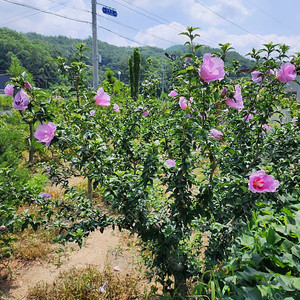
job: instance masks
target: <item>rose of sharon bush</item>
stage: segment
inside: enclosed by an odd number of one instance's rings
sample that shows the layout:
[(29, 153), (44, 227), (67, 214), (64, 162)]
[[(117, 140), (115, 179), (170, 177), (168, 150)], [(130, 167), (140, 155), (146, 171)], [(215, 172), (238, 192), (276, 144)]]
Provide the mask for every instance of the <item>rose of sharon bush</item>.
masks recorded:
[(46, 143), (44, 144), (47, 146), (49, 146), (51, 142), (55, 135), (56, 126), (54, 123), (50, 122), (48, 123), (43, 123), (38, 126), (35, 133), (34, 134), (35, 138), (37, 138), (38, 142)]
[(181, 109), (185, 111), (187, 107), (190, 107), (190, 103), (192, 103), (194, 99), (192, 98), (194, 97), (190, 97), (190, 98), (188, 101), (185, 97), (181, 97), (180, 96), (179, 101), (178, 103), (181, 108)]
[(167, 95), (173, 98), (174, 99), (178, 94), (176, 90), (173, 90)]
[(176, 160), (168, 159), (165, 161), (165, 166), (168, 168), (175, 167), (176, 162), (174, 161)]
[(283, 83), (284, 83), (295, 80), (296, 78), (296, 76), (295, 65), (294, 65), (290, 63), (282, 63), (281, 66), (281, 68), (276, 70), (276, 76), (279, 81)]
[(4, 89), (4, 94), (9, 96), (13, 97), (14, 89), (14, 85), (7, 84)]
[(120, 109), (118, 104), (114, 104), (113, 107), (116, 112), (119, 112)]
[(252, 81), (256, 83), (258, 83), (262, 81), (261, 72), (259, 71), (254, 71), (251, 73), (252, 77)]
[(27, 109), (28, 105), (29, 105), (30, 101), (26, 93), (22, 88), (15, 96), (13, 99), (13, 106), (18, 110), (23, 110)]
[(236, 84), (238, 85), (235, 85), (235, 91), (236, 91), (233, 97), (234, 97), (235, 101), (229, 98), (226, 99), (226, 104), (230, 107), (237, 109), (241, 109), (244, 108), (240, 85)]
[(252, 174), (251, 175), (249, 179), (248, 188), (251, 192), (256, 193), (275, 192), (276, 190), (279, 186), (279, 182), (276, 180), (271, 176), (267, 174), (262, 170), (258, 170), (260, 171), (257, 171)]
[(211, 129), (210, 131), (210, 135), (216, 140), (221, 140), (223, 137), (223, 133), (220, 131), (215, 129)]
[(32, 88), (31, 84), (27, 81), (25, 81), (24, 84), (26, 89), (31, 90)]
[(109, 106), (110, 104), (110, 96), (106, 93), (104, 92), (103, 88), (99, 88), (97, 91), (97, 94), (94, 99), (95, 99), (95, 103), (98, 105), (103, 106)]
[(186, 109), (188, 105), (187, 101), (185, 97), (180, 97), (180, 98), (178, 103), (182, 110), (186, 110)]
[(48, 193), (40, 193), (40, 197), (42, 197), (44, 201), (50, 200), (51, 199), (51, 195)]
[(199, 74), (204, 81), (207, 82), (215, 81), (216, 80), (220, 80), (224, 79), (225, 73), (223, 60), (217, 57), (212, 57), (210, 53), (206, 53), (203, 57), (203, 63), (200, 70), (199, 69)]

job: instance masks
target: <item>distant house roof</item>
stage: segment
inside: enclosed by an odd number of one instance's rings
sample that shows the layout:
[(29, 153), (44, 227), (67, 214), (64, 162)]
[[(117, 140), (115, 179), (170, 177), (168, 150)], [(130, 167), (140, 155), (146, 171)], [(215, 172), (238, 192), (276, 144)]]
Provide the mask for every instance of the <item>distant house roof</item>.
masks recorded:
[(7, 83), (10, 79), (10, 76), (6, 74), (0, 74), (0, 90), (4, 90), (4, 89), (6, 85), (6, 81)]

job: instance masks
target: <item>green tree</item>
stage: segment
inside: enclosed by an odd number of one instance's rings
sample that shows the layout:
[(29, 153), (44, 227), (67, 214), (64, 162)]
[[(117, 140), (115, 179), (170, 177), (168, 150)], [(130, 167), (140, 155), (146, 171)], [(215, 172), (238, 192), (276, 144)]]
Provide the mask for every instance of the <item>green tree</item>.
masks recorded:
[(15, 77), (19, 76), (23, 73), (25, 72), (27, 77), (27, 80), (32, 83), (33, 82), (33, 78), (32, 74), (27, 71), (25, 67), (22, 66), (19, 59), (11, 52), (9, 52), (8, 55), (10, 56), (11, 62), (10, 66), (8, 70), (8, 74), (13, 77)]
[(131, 95), (133, 99), (137, 99), (138, 98), (139, 90), (140, 75), (141, 65), (141, 55), (138, 49), (139, 48), (135, 48), (130, 58), (129, 59), (129, 73), (130, 79)]

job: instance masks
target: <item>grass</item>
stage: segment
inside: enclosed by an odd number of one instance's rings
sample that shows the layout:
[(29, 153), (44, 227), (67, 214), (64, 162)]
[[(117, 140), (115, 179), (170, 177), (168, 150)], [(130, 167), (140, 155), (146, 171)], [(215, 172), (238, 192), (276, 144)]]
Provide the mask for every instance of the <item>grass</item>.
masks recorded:
[[(137, 275), (130, 274), (122, 275), (108, 268), (101, 272), (91, 265), (84, 268), (72, 268), (67, 271), (61, 272), (52, 284), (41, 282), (34, 287), (30, 289), (27, 296), (27, 300), (72, 300), (79, 299), (90, 300), (113, 299), (118, 300), (145, 299), (139, 288), (142, 279)], [(106, 281), (105, 292), (100, 292), (100, 287), (104, 285)]]
[(31, 228), (29, 228), (18, 234), (18, 239), (13, 245), (13, 253), (16, 258), (23, 260), (28, 260), (45, 259), (48, 255), (54, 251), (54, 245), (51, 243), (55, 235), (53, 231), (46, 229), (41, 228), (34, 232)]

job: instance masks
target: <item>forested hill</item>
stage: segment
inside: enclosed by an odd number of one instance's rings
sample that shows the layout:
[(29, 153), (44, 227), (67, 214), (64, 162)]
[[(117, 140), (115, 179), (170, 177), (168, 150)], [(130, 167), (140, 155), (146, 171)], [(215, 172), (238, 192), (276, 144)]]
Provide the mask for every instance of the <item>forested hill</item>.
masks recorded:
[[(75, 45), (85, 42), (88, 48), (92, 49), (92, 39), (88, 38), (83, 40), (70, 38), (63, 36), (46, 36), (34, 33), (23, 34), (6, 28), (0, 28), (0, 73), (6, 73), (11, 63), (11, 57), (16, 56), (20, 62), (33, 76), (40, 86), (44, 87), (54, 83), (58, 83), (58, 78), (56, 72), (57, 68), (52, 60), (58, 56), (68, 58), (75, 52)], [(102, 59), (100, 66), (100, 80), (104, 78), (104, 73), (109, 67), (116, 75), (119, 70), (121, 73), (121, 80), (128, 83), (128, 59), (134, 49), (131, 47), (117, 47), (104, 42), (98, 41), (99, 54), (101, 55)], [(147, 46), (148, 47), (139, 47), (142, 58), (142, 65), (144, 65), (147, 58), (153, 57), (154, 67), (157, 68), (157, 72), (161, 72), (161, 64), (162, 60), (169, 62), (165, 55), (165, 52), (179, 56), (184, 55), (188, 49), (184, 46), (174, 46), (165, 50), (160, 48)], [(235, 52), (230, 52), (230, 59), (238, 59), (242, 64), (242, 68), (247, 68), (252, 66), (252, 61), (243, 57)], [(205, 52), (213, 52), (217, 50), (215, 49), (205, 46), (196, 54), (201, 55)], [(91, 55), (91, 49), (86, 52), (87, 59), (86, 64), (92, 65)]]

